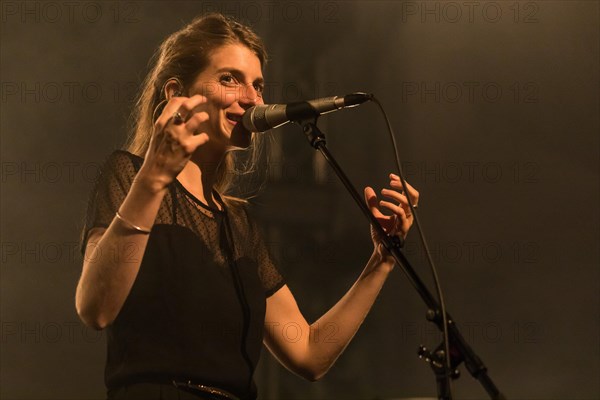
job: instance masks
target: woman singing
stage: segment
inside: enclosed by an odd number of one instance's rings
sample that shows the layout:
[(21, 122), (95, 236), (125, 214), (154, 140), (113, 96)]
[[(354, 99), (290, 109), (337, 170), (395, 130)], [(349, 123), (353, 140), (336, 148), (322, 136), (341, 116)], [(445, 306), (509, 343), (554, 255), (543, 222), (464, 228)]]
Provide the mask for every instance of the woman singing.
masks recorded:
[[(247, 27), (219, 14), (210, 14), (198, 18), (165, 40), (157, 52), (153, 67), (145, 81), (136, 106), (136, 126), (126, 149), (110, 154), (91, 195), (82, 240), (84, 263), (76, 294), (76, 311), (87, 326), (106, 330), (108, 347), (105, 378), (109, 399), (254, 399), (258, 394), (252, 378), (263, 343), (286, 368), (311, 381), (321, 378), (332, 366), (363, 322), (395, 262), (373, 234), (374, 251), (356, 282), (337, 304), (311, 325), (303, 317), (292, 294), (269, 255), (261, 234), (248, 212), (247, 201), (229, 195), (236, 167), (235, 156), (242, 150), (256, 150), (258, 137), (239, 123), (245, 110), (262, 102), (263, 74), (266, 54), (260, 39)], [(390, 188), (381, 192), (390, 201), (380, 201), (371, 187), (365, 188), (365, 200), (388, 234), (406, 236), (413, 221), (398, 178), (390, 174)], [(337, 327), (336, 342), (310, 340), (323, 327), (333, 324)], [(287, 341), (282, 328), (291, 323), (302, 328), (301, 340)], [(419, 193), (410, 187), (412, 199), (417, 202)]]

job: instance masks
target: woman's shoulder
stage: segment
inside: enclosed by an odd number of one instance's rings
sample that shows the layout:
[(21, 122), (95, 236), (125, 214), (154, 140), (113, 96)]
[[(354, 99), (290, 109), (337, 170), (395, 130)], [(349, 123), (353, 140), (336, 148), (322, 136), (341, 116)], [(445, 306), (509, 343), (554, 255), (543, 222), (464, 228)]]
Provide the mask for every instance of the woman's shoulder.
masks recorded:
[(130, 162), (134, 164), (141, 164), (145, 160), (141, 157), (126, 150), (122, 149), (116, 149), (109, 154), (106, 158), (106, 162), (113, 163), (117, 163)]
[(106, 156), (102, 165), (100, 172), (102, 174), (131, 175), (135, 175), (143, 163), (143, 158), (128, 151), (121, 149), (117, 149)]

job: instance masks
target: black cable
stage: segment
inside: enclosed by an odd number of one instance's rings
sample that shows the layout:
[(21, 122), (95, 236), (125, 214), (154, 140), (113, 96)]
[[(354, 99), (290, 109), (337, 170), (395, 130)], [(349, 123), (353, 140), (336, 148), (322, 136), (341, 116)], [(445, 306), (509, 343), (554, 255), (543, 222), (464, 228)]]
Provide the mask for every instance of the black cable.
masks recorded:
[(247, 364), (250, 372), (247, 384), (249, 390), (251, 390), (255, 369), (247, 348), (248, 335), (250, 326), (251, 310), (246, 297), (245, 291), (237, 261), (236, 262), (235, 243), (233, 237), (233, 232), (229, 220), (229, 214), (224, 202), (219, 198), (223, 207), (224, 215), (223, 222), (225, 226), (225, 232), (226, 256), (229, 266), (237, 296), (241, 307), (243, 318), (243, 325), (241, 349), (242, 356)]
[(452, 400), (450, 375), (451, 373), (451, 359), (447, 317), (445, 304), (441, 286), (438, 277), (434, 262), (431, 256), (424, 233), (419, 221), (418, 215), (411, 199), (403, 173), (393, 129), (386, 113), (381, 103), (375, 96), (371, 94), (371, 99), (376, 103), (383, 114), (391, 139), (394, 151), (395, 160), (404, 193), (407, 198), (409, 207), (414, 218), (419, 235), (433, 276), (434, 282), (442, 314), (445, 361), (447, 371), (446, 376), (450, 398)]

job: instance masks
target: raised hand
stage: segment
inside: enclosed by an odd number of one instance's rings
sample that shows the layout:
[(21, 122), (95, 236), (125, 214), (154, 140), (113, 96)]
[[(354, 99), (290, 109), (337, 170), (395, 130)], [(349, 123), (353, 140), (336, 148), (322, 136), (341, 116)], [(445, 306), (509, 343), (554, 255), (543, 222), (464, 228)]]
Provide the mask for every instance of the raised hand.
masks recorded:
[(209, 116), (205, 109), (207, 98), (201, 95), (195, 95), (191, 97), (172, 97), (165, 106), (162, 113), (155, 122), (153, 132), (142, 168), (145, 178), (150, 179), (154, 185), (161, 189), (169, 185), (183, 169), (196, 149), (209, 141), (209, 137), (206, 131), (206, 126)]
[[(410, 210), (407, 197), (404, 193), (401, 182), (398, 176), (394, 174), (390, 174), (390, 188), (385, 188), (381, 190), (381, 195), (392, 201), (384, 200), (379, 200), (374, 190), (370, 187), (366, 187), (364, 191), (365, 199), (369, 208), (373, 215), (379, 222), (386, 233), (390, 235), (397, 235), (405, 238), (413, 222), (414, 218)], [(419, 192), (407, 183), (407, 187), (413, 206), (416, 207), (419, 199)], [(375, 230), (371, 226), (371, 236), (375, 247), (378, 252), (382, 251), (382, 243)], [(393, 213), (391, 215), (387, 215), (382, 212), (383, 208)]]

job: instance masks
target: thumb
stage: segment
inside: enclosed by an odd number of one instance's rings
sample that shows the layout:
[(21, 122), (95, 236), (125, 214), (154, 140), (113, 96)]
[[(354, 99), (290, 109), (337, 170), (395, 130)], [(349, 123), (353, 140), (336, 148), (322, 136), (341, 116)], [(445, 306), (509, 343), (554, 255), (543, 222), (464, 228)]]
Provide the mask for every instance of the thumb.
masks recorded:
[(365, 200), (370, 210), (375, 217), (382, 217), (383, 215), (379, 210), (378, 205), (380, 205), (375, 192), (371, 187), (367, 186), (369, 187), (365, 187), (364, 192)]
[(365, 201), (372, 212), (375, 206), (376, 208), (377, 202), (377, 198), (375, 192), (371, 187), (367, 186), (366, 188), (365, 186), (364, 193)]

